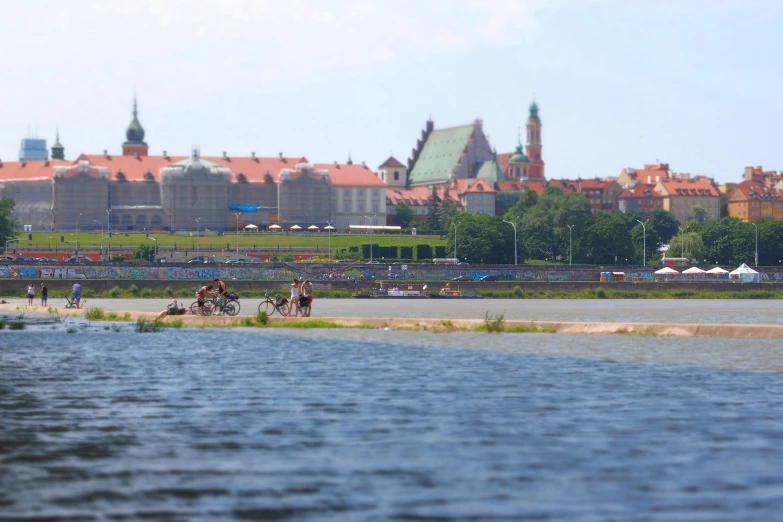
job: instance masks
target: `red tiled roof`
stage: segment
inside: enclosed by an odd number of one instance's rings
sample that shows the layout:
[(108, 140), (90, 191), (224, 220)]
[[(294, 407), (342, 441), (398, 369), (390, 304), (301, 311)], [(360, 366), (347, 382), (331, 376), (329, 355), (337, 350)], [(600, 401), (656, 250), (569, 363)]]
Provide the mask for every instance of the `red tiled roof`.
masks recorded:
[[(663, 198), (663, 196), (654, 190), (655, 184), (638, 183), (629, 189), (625, 189), (618, 195), (618, 199), (621, 198)], [(649, 195), (644, 193), (649, 190)]]
[[(659, 183), (666, 191), (668, 195), (673, 196), (681, 195), (694, 197), (698, 196), (707, 197), (718, 197), (720, 192), (710, 183), (706, 181), (691, 181), (669, 180), (661, 180)], [(677, 194), (677, 189), (680, 189), (681, 193)], [(682, 191), (687, 191), (687, 193), (683, 193)], [(702, 193), (698, 193), (701, 189)]]
[[(387, 188), (386, 193), (387, 203), (393, 206), (402, 201), (409, 205), (414, 205), (414, 200), (420, 206), (426, 205), (431, 193), (430, 189), (424, 185), (419, 187), (407, 188), (403, 189)], [(436, 194), (442, 201), (445, 196), (445, 185), (440, 185), (436, 187)], [(461, 204), (453, 189), (449, 189), (449, 196), (457, 205)]]
[(482, 179), (477, 181), (470, 186), (467, 191), (469, 193), (492, 193), (496, 192), (491, 184)]
[(504, 182), (496, 182), (495, 187), (497, 191), (522, 191), (526, 189), (523, 183), (518, 181), (506, 181)]
[(753, 199), (754, 193), (756, 197), (767, 196), (779, 200), (781, 196), (781, 192), (776, 190), (756, 181), (744, 181), (740, 183), (730, 196), (730, 199), (737, 199), (736, 196), (739, 195), (743, 196), (743, 199)]
[(381, 181), (372, 170), (365, 166), (360, 164), (317, 164), (313, 166), (317, 169), (325, 169), (329, 171), (332, 186), (353, 187), (381, 187), (385, 188), (386, 184)]
[(272, 179), (276, 184), (280, 172), (285, 169), (295, 169), (297, 164), (308, 163), (307, 158), (303, 156), (299, 158), (287, 157), (280, 158), (278, 157), (267, 158), (259, 157), (254, 158), (245, 156), (241, 157), (205, 157), (203, 158), (222, 167), (230, 169), (235, 177), (243, 173), (248, 183), (263, 183), (267, 173), (271, 175)]
[(0, 163), (0, 182), (15, 181), (51, 181), (53, 178), (53, 171), (55, 166), (69, 166), (73, 163), (69, 161), (57, 161), (53, 160), (45, 161), (36, 161), (29, 160), (22, 162), (4, 162)]
[(497, 154), (497, 158), (496, 161), (501, 171), (505, 173), (509, 163), (510, 159), (514, 154), (514, 151), (509, 153), (503, 153)]
[(378, 167), (380, 168), (388, 167), (391, 168), (406, 168), (406, 166), (402, 164), (402, 163), (392, 156), (391, 156)]
[(540, 196), (543, 194), (546, 187), (545, 181), (541, 180), (531, 180), (526, 183), (526, 189), (536, 193)]

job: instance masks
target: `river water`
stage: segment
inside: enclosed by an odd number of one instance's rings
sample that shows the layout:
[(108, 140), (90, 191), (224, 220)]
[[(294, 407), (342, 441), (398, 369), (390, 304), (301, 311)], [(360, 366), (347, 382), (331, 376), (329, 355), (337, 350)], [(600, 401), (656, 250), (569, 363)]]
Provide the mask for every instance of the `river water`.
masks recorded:
[(529, 334), (455, 334), (354, 330), (271, 331), (175, 330), (146, 334), (73, 324), (71, 335), (58, 326), (0, 334), (0, 520), (332, 520), (336, 521), (649, 520), (775, 520), (783, 510), (783, 355), (777, 342), (761, 340)]

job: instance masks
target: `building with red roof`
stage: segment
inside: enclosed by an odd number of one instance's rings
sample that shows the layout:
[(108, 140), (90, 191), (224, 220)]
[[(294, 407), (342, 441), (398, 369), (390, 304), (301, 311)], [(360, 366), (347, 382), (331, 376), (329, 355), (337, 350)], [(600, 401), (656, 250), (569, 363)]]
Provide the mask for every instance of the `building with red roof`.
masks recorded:
[(640, 183), (635, 184), (632, 188), (625, 188), (617, 197), (617, 207), (620, 212), (626, 212), (630, 210), (640, 211), (644, 219), (648, 219), (655, 210), (663, 208), (664, 197), (655, 190), (655, 184)]
[(622, 188), (616, 180), (595, 178), (593, 179), (583, 179), (579, 178), (574, 180), (563, 179), (550, 181), (549, 186), (557, 186), (566, 192), (579, 193), (584, 195), (589, 199), (591, 211), (594, 215), (600, 212), (615, 212), (617, 209), (617, 198), (622, 191)]
[(687, 180), (677, 179), (673, 180), (667, 179), (656, 183), (655, 190), (664, 197), (663, 208), (671, 213), (683, 224), (695, 219), (694, 209), (698, 207), (705, 209), (708, 218), (718, 218), (720, 214), (720, 195), (718, 190), (711, 182), (703, 180)]
[(763, 182), (747, 180), (738, 184), (735, 190), (729, 195), (728, 208), (729, 216), (738, 218), (745, 222), (754, 222), (763, 217), (770, 217), (777, 220), (783, 220), (783, 193), (775, 188), (766, 186)]

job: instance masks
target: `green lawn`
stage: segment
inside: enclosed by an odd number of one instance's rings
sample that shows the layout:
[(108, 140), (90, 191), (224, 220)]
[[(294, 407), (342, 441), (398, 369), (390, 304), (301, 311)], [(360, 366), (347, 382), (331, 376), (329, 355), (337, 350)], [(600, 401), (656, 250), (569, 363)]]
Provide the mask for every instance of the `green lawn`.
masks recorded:
[[(198, 238), (200, 248), (223, 248), (228, 244), (231, 248), (235, 248), (238, 240), (240, 249), (252, 248), (255, 244), (256, 248), (299, 247), (310, 247), (322, 249), (328, 248), (330, 238), (324, 233), (298, 233), (286, 235), (279, 233), (242, 233), (238, 234), (226, 234), (222, 236), (185, 236), (176, 236), (163, 233), (151, 233), (150, 237), (156, 239), (159, 247), (172, 247), (176, 244), (178, 248), (194, 249)], [(43, 233), (32, 233), (32, 241), (28, 240), (28, 233), (19, 233), (17, 245), (25, 250), (30, 246), (36, 249), (75, 248), (76, 232), (65, 232)], [(385, 246), (414, 246), (420, 244), (428, 244), (432, 246), (445, 245), (446, 241), (434, 236), (422, 236), (379, 234), (372, 234), (373, 244)], [(112, 233), (111, 245), (128, 247), (135, 246), (143, 242), (154, 243), (142, 233), (136, 232), (126, 233)], [(370, 235), (358, 234), (333, 235), (331, 237), (331, 247), (336, 248), (370, 243)], [(78, 236), (79, 244), (81, 248), (99, 247), (101, 243), (101, 232), (80, 232)], [(12, 243), (8, 248), (12, 248), (16, 245)], [(65, 242), (60, 242), (61, 236)]]

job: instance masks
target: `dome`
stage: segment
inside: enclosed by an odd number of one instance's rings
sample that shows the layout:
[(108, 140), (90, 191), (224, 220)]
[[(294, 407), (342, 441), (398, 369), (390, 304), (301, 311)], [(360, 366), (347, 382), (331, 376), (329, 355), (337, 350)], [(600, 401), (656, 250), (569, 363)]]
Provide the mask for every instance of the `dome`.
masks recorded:
[(509, 164), (529, 163), (529, 160), (525, 154), (524, 155), (522, 144), (518, 144), (514, 153), (509, 160)]
[(535, 122), (540, 123), (538, 112), (539, 109), (537, 103), (533, 101), (529, 107), (529, 117), (528, 121), (531, 122)]
[(138, 120), (137, 102), (134, 98), (133, 118), (126, 131), (127, 143), (134, 143), (143, 144), (144, 142), (145, 132), (142, 126)]

